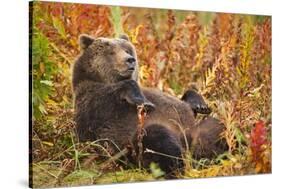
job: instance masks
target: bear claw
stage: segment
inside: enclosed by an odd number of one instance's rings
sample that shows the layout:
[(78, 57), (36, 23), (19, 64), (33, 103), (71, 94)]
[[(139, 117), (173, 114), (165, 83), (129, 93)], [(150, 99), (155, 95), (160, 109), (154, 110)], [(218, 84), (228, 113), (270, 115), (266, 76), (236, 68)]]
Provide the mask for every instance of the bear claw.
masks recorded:
[(211, 109), (207, 106), (202, 96), (195, 91), (193, 90), (189, 90), (185, 92), (185, 93), (181, 99), (186, 102), (190, 104), (192, 109), (196, 116), (197, 113), (205, 114), (209, 114), (211, 113)]

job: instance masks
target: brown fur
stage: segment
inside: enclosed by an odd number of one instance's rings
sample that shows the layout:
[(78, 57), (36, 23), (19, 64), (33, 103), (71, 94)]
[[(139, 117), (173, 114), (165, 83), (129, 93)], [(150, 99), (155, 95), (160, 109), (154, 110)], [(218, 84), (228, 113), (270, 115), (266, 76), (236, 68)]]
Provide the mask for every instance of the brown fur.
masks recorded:
[[(107, 139), (112, 143), (115, 150), (122, 149), (133, 142), (135, 136), (138, 122), (137, 113), (137, 105), (144, 104), (149, 111), (145, 124), (148, 132), (147, 137), (144, 142), (145, 145), (154, 147), (160, 151), (169, 148), (169, 155), (179, 157), (182, 150), (182, 145), (174, 140), (179, 140), (184, 133), (192, 138), (194, 137), (196, 128), (194, 114), (190, 105), (186, 102), (155, 89), (142, 88), (137, 84), (138, 72), (138, 65), (137, 58), (134, 46), (126, 38), (112, 39), (102, 38), (94, 39), (83, 34), (80, 38), (80, 44), (82, 52), (75, 62), (73, 70), (73, 78), (72, 82), (75, 99), (75, 120), (77, 124), (78, 138), (82, 141), (93, 141), (99, 139)], [(168, 169), (176, 165), (164, 165), (165, 162), (159, 161), (160, 166), (168, 172), (172, 170)], [(154, 133), (157, 133), (157, 140), (160, 139), (163, 141), (154, 141)], [(214, 134), (210, 140), (217, 137), (217, 133)], [(193, 144), (196, 139), (188, 139)], [(209, 134), (203, 132), (203, 138)], [(202, 125), (197, 128), (204, 130)], [(157, 125), (154, 130), (152, 125)], [(161, 127), (166, 129), (157, 129)]]
[(228, 150), (228, 146), (226, 142), (225, 138), (223, 138), (223, 133), (225, 130), (225, 126), (220, 122), (216, 119), (211, 117), (206, 117), (208, 118), (203, 119), (197, 126), (190, 130), (190, 132), (186, 133), (188, 137), (189, 146), (191, 147), (190, 149), (195, 159), (208, 158), (210, 159), (215, 157), (220, 154)]

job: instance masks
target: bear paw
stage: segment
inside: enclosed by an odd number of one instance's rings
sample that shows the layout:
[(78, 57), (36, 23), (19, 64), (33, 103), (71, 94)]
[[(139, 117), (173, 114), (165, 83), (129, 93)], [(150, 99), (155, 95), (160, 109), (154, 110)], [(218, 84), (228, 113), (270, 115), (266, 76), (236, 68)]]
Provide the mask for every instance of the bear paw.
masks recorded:
[(190, 104), (193, 111), (196, 116), (198, 114), (196, 113), (205, 114), (210, 114), (211, 112), (211, 110), (205, 102), (202, 96), (195, 91), (193, 90), (187, 90), (181, 99), (182, 100)]

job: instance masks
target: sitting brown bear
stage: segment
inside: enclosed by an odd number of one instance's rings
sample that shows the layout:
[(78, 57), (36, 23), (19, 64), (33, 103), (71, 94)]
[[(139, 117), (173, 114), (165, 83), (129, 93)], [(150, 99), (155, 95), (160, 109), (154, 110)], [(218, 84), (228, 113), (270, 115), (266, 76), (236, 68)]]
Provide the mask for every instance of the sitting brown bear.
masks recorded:
[[(137, 82), (138, 74), (138, 63), (135, 49), (126, 36), (114, 39), (102, 38), (95, 39), (87, 35), (81, 35), (80, 38), (81, 53), (75, 62), (73, 69), (73, 75), (72, 82), (75, 99), (75, 120), (77, 124), (77, 132), (80, 141), (93, 141), (99, 139), (106, 139), (112, 142), (112, 148), (115, 150), (122, 149), (134, 143), (138, 123), (137, 106), (143, 104), (148, 113), (144, 123), (145, 133), (143, 140), (143, 149), (145, 150), (143, 156), (143, 164), (146, 168), (152, 162), (158, 163), (161, 169), (167, 173), (170, 173), (177, 168), (183, 168), (182, 155), (185, 149), (182, 141), (187, 141), (189, 146), (195, 144), (197, 149), (198, 143), (195, 142), (201, 133), (195, 135), (196, 131), (202, 129), (206, 130), (200, 139), (204, 141), (204, 137), (208, 135), (208, 130), (215, 129), (223, 132), (223, 125), (215, 124), (209, 129), (208, 124), (202, 123), (198, 128), (195, 124), (195, 115), (198, 113), (211, 113), (201, 96), (193, 91), (187, 91), (181, 100), (155, 89), (140, 87)], [(203, 154), (207, 158), (212, 155), (225, 149), (208, 148), (209, 143), (202, 143), (208, 152)], [(207, 138), (214, 141), (219, 139), (220, 132), (209, 132), (213, 134)], [(169, 155), (167, 156), (151, 153), (145, 149)], [(199, 153), (201, 152), (196, 150), (196, 157), (202, 157)], [(181, 140), (184, 135), (186, 140)]]

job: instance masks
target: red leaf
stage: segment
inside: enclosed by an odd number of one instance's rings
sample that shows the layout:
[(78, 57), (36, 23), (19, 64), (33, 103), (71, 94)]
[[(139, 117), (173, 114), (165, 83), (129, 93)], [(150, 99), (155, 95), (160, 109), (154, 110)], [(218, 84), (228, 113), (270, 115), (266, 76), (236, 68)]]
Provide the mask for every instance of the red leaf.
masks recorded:
[(263, 158), (263, 153), (265, 150), (264, 146), (268, 144), (267, 138), (266, 135), (266, 130), (265, 123), (262, 121), (258, 121), (255, 125), (251, 132), (251, 143), (250, 147), (252, 152), (252, 159), (256, 164), (257, 165), (263, 161), (262, 156)]

